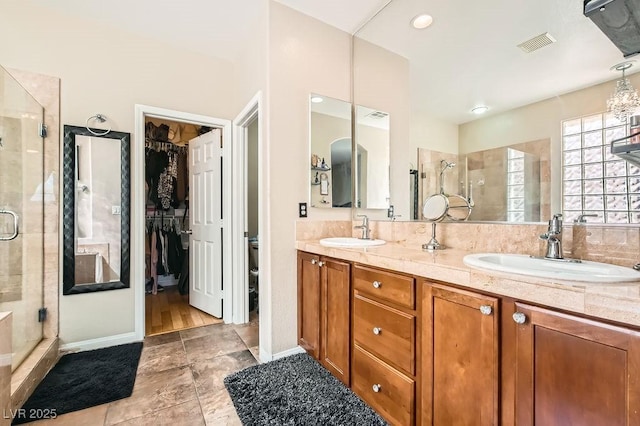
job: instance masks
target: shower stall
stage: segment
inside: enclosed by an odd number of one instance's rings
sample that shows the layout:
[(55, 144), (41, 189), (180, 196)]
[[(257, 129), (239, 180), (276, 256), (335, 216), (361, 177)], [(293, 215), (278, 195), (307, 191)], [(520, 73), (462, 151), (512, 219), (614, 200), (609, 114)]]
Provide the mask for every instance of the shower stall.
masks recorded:
[(44, 181), (44, 143), (42, 125), (44, 121), (44, 109), (4, 68), (0, 67), (0, 312), (12, 311), (13, 315), (12, 346), (12, 372), (26, 358), (42, 338), (43, 332), (42, 322), (45, 314), (43, 307), (44, 260), (44, 202), (53, 197), (53, 178)]

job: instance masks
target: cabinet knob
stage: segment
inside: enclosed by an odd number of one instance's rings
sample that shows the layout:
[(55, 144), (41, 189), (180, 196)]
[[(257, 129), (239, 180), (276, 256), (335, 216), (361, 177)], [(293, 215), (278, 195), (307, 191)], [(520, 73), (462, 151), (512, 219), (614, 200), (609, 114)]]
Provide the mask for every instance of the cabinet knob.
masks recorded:
[(374, 288), (379, 289), (382, 285), (382, 283), (378, 281), (373, 281), (372, 285), (373, 285)]
[(512, 317), (513, 317), (514, 322), (515, 322), (518, 324), (524, 324), (526, 321), (526, 316), (524, 313), (520, 312), (515, 312)]
[(317, 261), (316, 259), (311, 259), (311, 264), (314, 265), (318, 262)]
[(378, 327), (374, 327), (373, 329), (373, 333), (376, 335), (380, 335), (382, 333), (382, 329)]
[(492, 307), (489, 305), (481, 305), (480, 308), (479, 307), (481, 313), (488, 316), (492, 314)]
[(373, 391), (377, 393), (379, 393), (381, 390), (381, 385), (379, 384), (374, 384), (372, 387)]
[(321, 261), (319, 261), (318, 264), (319, 267), (321, 267), (325, 265), (325, 262)]

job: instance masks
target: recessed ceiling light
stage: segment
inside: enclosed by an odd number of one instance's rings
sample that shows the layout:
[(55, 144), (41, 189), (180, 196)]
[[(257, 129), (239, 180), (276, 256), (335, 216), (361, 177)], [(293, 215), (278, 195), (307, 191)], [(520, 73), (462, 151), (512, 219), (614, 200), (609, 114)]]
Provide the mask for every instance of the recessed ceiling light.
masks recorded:
[(477, 114), (482, 114), (488, 111), (489, 107), (485, 106), (477, 106), (471, 109), (471, 111), (472, 113)]
[(414, 28), (419, 29), (424, 29), (428, 27), (432, 24), (433, 20), (432, 16), (431, 16), (427, 14), (420, 14), (415, 17), (411, 20), (411, 24)]
[(314, 103), (319, 103), (323, 102), (323, 98), (319, 96), (315, 96), (311, 97), (311, 102)]

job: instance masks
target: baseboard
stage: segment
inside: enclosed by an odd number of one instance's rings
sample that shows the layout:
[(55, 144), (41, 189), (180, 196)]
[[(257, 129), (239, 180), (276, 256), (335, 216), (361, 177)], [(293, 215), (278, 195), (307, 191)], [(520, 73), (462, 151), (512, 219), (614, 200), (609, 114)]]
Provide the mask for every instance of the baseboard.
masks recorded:
[[(289, 356), (307, 352), (300, 346), (296, 346), (296, 347), (277, 353), (272, 355), (271, 360), (275, 360)], [(262, 352), (261, 354), (261, 360), (262, 358)]]
[(60, 345), (60, 350), (67, 352), (75, 352), (91, 350), (124, 344), (140, 341), (134, 332), (127, 333), (99, 338), (76, 342)]

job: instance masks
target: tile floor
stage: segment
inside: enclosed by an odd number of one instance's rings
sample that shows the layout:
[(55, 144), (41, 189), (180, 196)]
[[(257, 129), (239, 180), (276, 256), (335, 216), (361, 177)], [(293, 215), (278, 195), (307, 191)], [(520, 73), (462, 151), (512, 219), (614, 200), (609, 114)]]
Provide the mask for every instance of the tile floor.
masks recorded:
[(183, 425), (187, 426), (206, 425), (241, 425), (223, 382), (224, 377), (231, 373), (258, 363), (258, 319), (254, 316), (248, 324), (240, 325), (218, 324), (153, 336), (145, 338), (135, 384), (132, 395), (128, 398), (59, 416), (55, 419), (38, 421), (30, 424), (97, 426), (114, 425)]

